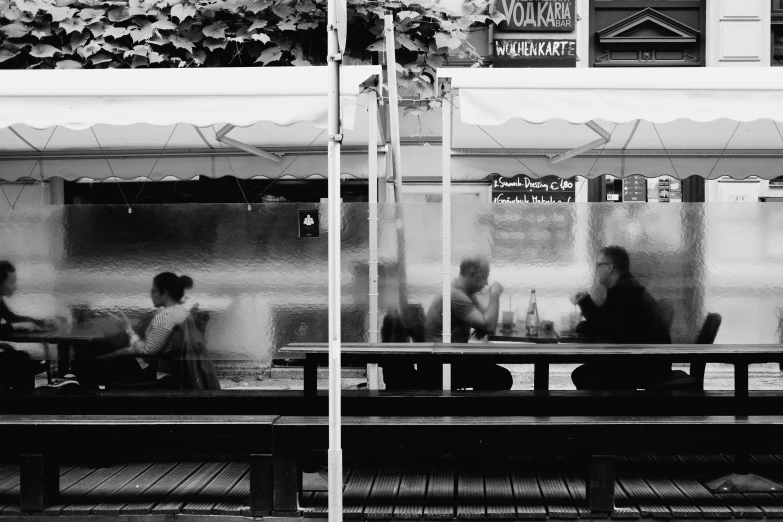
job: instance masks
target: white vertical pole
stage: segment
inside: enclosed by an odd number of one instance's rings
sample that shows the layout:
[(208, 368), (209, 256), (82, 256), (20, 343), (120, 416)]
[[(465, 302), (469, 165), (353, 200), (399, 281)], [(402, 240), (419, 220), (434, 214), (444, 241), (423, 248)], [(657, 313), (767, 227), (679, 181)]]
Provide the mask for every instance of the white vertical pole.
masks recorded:
[[(443, 235), (442, 242), (442, 258), (443, 310), (443, 343), (451, 343), (451, 140), (451, 122), (452, 114), (451, 95), (447, 93), (443, 96), (442, 115), (442, 231)], [(451, 364), (443, 364), (443, 390), (451, 390)]]
[[(369, 331), (370, 343), (379, 343), (378, 320), (378, 212), (377, 135), (378, 122), (377, 117), (377, 98), (374, 90), (369, 90), (367, 97), (369, 129), (368, 136), (368, 172), (369, 200), (369, 320), (370, 327)], [(378, 364), (367, 364), (368, 389), (379, 389)]]
[(389, 91), (389, 102), (388, 106), (390, 121), (391, 132), (393, 171), (395, 182), (396, 202), (401, 203), (402, 177), (398, 101), (398, 96), (396, 78), (395, 37), (394, 33), (393, 14), (387, 12), (384, 17), (384, 32), (386, 56), (387, 79)]
[(341, 138), (340, 133), (340, 105), (339, 44), (337, 26), (337, 2), (343, 0), (328, 0), (328, 87), (328, 211), (329, 315), (329, 439), (328, 462), (328, 522), (342, 522), (343, 509), (342, 505), (343, 481), (341, 439), (341, 294), (340, 280), (341, 268), (341, 240), (340, 161)]

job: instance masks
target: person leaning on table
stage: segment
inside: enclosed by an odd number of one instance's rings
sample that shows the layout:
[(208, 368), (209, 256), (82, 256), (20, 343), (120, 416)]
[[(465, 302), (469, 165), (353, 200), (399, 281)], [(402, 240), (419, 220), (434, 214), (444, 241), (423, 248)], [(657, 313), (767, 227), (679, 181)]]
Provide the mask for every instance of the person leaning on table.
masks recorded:
[[(10, 297), (17, 292), (17, 276), (15, 266), (8, 261), (0, 261), (0, 334), (8, 335), (18, 331), (37, 331), (56, 326), (57, 319), (37, 319), (18, 315), (11, 311), (5, 301), (5, 297)], [(14, 389), (31, 389), (34, 385), (34, 380), (30, 377), (44, 370), (40, 367), (43, 361), (32, 360), (27, 352), (18, 349), (6, 343), (0, 343), (0, 387), (8, 387)]]
[[(487, 286), (490, 269), (489, 261), (481, 255), (463, 259), (460, 265), (460, 274), (451, 284), (451, 343), (468, 343), (471, 327), (482, 333), (493, 332), (497, 325), (499, 310), (499, 299), (504, 289), (500, 283), (494, 281), (489, 288), (489, 304), (485, 308), (479, 301), (476, 294)], [(452, 363), (451, 368), (452, 389), (469, 388), (476, 390), (510, 390), (513, 384), (513, 378), (507, 369), (490, 363), (470, 362), (472, 363)], [(428, 311), (425, 326), (425, 339), (429, 342), (443, 342), (443, 296), (439, 295), (434, 301)], [(432, 389), (438, 388), (441, 381), (441, 364), (419, 364), (419, 375), (424, 388)]]
[[(630, 259), (626, 250), (618, 246), (609, 246), (602, 249), (595, 267), (598, 283), (607, 289), (606, 301), (597, 306), (587, 292), (578, 292), (572, 298), (573, 304), (578, 304), (585, 319), (577, 328), (577, 332), (597, 340), (620, 344), (671, 344), (671, 338), (662, 316), (659, 304), (641, 284), (635, 280), (630, 271)], [(575, 369), (572, 374), (572, 381), (579, 390), (632, 390), (649, 387), (668, 378), (671, 372), (671, 363), (587, 363)]]

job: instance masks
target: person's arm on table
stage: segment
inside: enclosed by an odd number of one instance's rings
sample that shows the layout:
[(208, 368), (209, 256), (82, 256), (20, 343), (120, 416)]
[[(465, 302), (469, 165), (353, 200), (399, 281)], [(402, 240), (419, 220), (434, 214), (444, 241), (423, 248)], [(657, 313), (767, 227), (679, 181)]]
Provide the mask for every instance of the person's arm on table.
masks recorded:
[(460, 306), (461, 302), (453, 301), (452, 304), (454, 314), (462, 318), (471, 327), (478, 330), (493, 333), (497, 325), (499, 314), (499, 300), (503, 290), (502, 284), (495, 282), (489, 288), (489, 302), (487, 308), (483, 309), (473, 300), (463, 308)]

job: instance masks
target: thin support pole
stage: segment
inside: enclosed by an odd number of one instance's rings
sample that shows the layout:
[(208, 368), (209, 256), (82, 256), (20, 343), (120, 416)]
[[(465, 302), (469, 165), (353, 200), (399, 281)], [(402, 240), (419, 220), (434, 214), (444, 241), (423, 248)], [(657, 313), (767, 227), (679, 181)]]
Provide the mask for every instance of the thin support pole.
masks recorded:
[(401, 154), (399, 122), (398, 97), (396, 78), (395, 36), (394, 32), (393, 13), (387, 12), (384, 16), (384, 33), (386, 57), (387, 77), (387, 81), (389, 92), (389, 103), (388, 107), (390, 120), (393, 164), (396, 196), (395, 201), (400, 202), (402, 194), (402, 177)]
[[(367, 98), (369, 127), (368, 140), (369, 226), (369, 333), (370, 343), (379, 343), (378, 318), (378, 302), (379, 298), (378, 285), (378, 193), (377, 130), (378, 126), (377, 115), (377, 97), (374, 90), (369, 90)], [(368, 385), (369, 389), (380, 389), (378, 368), (378, 364), (367, 364)]]
[(328, 289), (329, 305), (329, 427), (328, 474), (328, 522), (342, 522), (343, 512), (342, 494), (343, 490), (343, 479), (341, 437), (341, 299), (340, 291), (341, 251), (340, 153), (341, 149), (340, 110), (340, 54), (337, 25), (337, 2), (345, 0), (328, 0), (327, 36), (328, 40), (328, 79), (329, 83), (328, 100), (328, 255), (329, 281)]
[[(443, 309), (442, 330), (444, 343), (451, 343), (451, 123), (452, 113), (451, 94), (445, 93), (442, 108), (442, 183), (443, 188), (442, 197), (442, 259)], [(451, 364), (443, 364), (443, 390), (451, 390)]]

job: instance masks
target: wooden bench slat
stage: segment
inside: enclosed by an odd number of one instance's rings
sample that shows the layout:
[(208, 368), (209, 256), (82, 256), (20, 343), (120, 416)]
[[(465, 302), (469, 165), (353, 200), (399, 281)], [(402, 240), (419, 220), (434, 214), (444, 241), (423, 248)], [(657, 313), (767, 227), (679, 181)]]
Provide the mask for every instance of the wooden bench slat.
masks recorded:
[(454, 471), (449, 467), (436, 467), (430, 471), (427, 489), (426, 500), (423, 515), (424, 519), (453, 519), (455, 514), (454, 509), (455, 482)]
[(343, 514), (345, 518), (361, 518), (368, 497), (372, 488), (375, 478), (376, 470), (368, 467), (360, 467), (354, 469), (351, 475), (351, 479), (344, 488), (343, 499)]
[(647, 483), (657, 496), (669, 509), (675, 518), (697, 518), (703, 516), (698, 507), (692, 505), (688, 502), (688, 498), (673, 484), (665, 474), (661, 472), (653, 465), (647, 465), (644, 469), (643, 477)]
[(402, 476), (402, 470), (398, 468), (382, 469), (377, 475), (367, 501), (367, 506), (364, 511), (365, 518), (384, 519), (388, 520), (392, 518)]
[(492, 468), (485, 472), (486, 508), (486, 512), (487, 518), (510, 519), (516, 519), (516, 513), (513, 490), (508, 470)]
[(302, 501), (302, 506), (307, 508), (303, 513), (304, 518), (328, 518), (328, 493), (321, 491), (309, 491), (304, 493)]
[[(563, 476), (566, 486), (574, 502), (580, 518), (606, 518), (606, 513), (594, 513), (588, 508), (587, 495), (587, 490), (586, 485), (579, 472), (570, 465), (565, 465)], [(567, 464), (561, 460), (561, 465)]]
[(578, 518), (579, 514), (575, 506), (575, 503), (567, 489), (563, 479), (559, 471), (553, 468), (552, 461), (537, 464), (537, 473), (538, 479), (549, 516), (555, 518), (564, 518), (573, 519)]
[(519, 518), (545, 518), (547, 514), (540, 488), (535, 472), (530, 463), (525, 462), (516, 465), (518, 466), (511, 472), (511, 481), (514, 493), (517, 514)]
[(84, 497), (91, 491), (108, 479), (125, 468), (127, 464), (117, 464), (106, 468), (95, 469), (91, 473), (87, 474), (67, 487), (64, 487), (61, 480), (60, 491), (60, 498), (58, 502), (45, 508), (43, 511), (45, 515), (57, 515), (68, 506), (72, 504), (82, 504), (85, 502)]
[(424, 501), (427, 489), (427, 474), (426, 470), (418, 468), (407, 468), (403, 474), (399, 488), (396, 505), (394, 509), (393, 518), (408, 520), (419, 519), (423, 518)]
[(153, 514), (178, 514), (186, 503), (188, 498), (200, 492), (213, 478), (218, 472), (226, 466), (226, 462), (206, 462), (199, 469), (173, 490), (167, 495), (166, 500), (155, 505), (150, 512)]
[(129, 481), (123, 489), (117, 491), (102, 502), (93, 508), (93, 514), (100, 515), (110, 515), (119, 516), (123, 507), (135, 498), (141, 495), (153, 484), (175, 467), (177, 463), (166, 462), (161, 463), (155, 463), (151, 465), (141, 473)]
[(207, 515), (212, 514), (214, 506), (223, 499), (225, 499), (229, 492), (242, 476), (249, 472), (249, 466), (247, 462), (230, 462), (198, 494), (198, 501), (189, 502), (183, 506), (181, 512), (185, 514), (200, 514)]
[(457, 519), (481, 519), (486, 517), (484, 482), (483, 474), (480, 470), (470, 469), (460, 469), (457, 473)]
[(0, 464), (0, 481), (11, 475), (15, 473), (19, 472), (19, 464)]
[(149, 514), (155, 505), (162, 499), (166, 499), (171, 491), (172, 491), (195, 472), (201, 465), (201, 463), (193, 462), (182, 462), (176, 464), (169, 472), (164, 475), (151, 480), (149, 485), (144, 491), (140, 493), (141, 498), (135, 500), (124, 505), (121, 510), (121, 515), (144, 515)]
[(226, 495), (226, 500), (216, 504), (213, 508), (213, 514), (220, 515), (245, 515), (246, 512), (249, 517), (250, 505), (249, 506), (250, 487), (249, 470), (238, 481)]
[(86, 516), (91, 514), (105, 499), (110, 498), (122, 490), (124, 486), (144, 471), (150, 467), (150, 463), (137, 463), (127, 465), (116, 473), (110, 476), (104, 481), (100, 483), (85, 495), (81, 502), (70, 504), (64, 507), (60, 512), (61, 515), (70, 516)]
[(671, 518), (671, 511), (665, 506), (661, 505), (660, 500), (653, 490), (636, 471), (626, 459), (622, 458), (617, 458), (617, 480), (630, 499), (637, 502), (637, 507), (642, 517), (667, 518)]
[(637, 519), (641, 517), (639, 510), (635, 506), (626, 494), (619, 482), (615, 482), (615, 511), (611, 513), (611, 518), (626, 519)]

